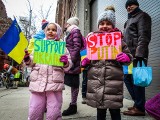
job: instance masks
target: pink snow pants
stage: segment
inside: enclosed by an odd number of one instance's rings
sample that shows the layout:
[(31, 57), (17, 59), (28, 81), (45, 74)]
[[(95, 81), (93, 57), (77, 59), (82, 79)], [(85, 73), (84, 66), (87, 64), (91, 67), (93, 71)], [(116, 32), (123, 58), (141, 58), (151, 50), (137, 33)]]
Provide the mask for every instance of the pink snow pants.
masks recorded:
[(58, 92), (52, 91), (48, 91), (46, 92), (41, 92), (43, 93), (35, 92), (31, 92), (31, 94), (29, 106), (29, 115), (28, 120), (43, 120), (44, 114), (44, 113), (47, 107), (46, 118), (46, 120), (62, 120), (61, 110), (62, 104), (62, 91)]

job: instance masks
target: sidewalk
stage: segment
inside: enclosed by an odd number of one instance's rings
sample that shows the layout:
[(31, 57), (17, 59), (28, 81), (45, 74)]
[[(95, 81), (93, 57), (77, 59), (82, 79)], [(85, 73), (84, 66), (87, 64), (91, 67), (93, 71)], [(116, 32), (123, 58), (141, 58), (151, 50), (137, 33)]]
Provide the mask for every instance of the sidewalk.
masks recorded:
[[(28, 90), (28, 87), (20, 87), (17, 89), (12, 89), (0, 88), (0, 117), (1, 115), (0, 120), (27, 120), (28, 112), (28, 108), (30, 93)], [(78, 113), (74, 115), (68, 116), (63, 117), (63, 120), (96, 120), (96, 109), (88, 106), (85, 104), (81, 104), (82, 99), (81, 95), (81, 91), (80, 89), (77, 103), (78, 109)], [(63, 92), (63, 100), (62, 111), (69, 107), (68, 106), (70, 102), (71, 96), (70, 91), (70, 87), (65, 86), (65, 90)], [(147, 115), (143, 117), (138, 117), (124, 116), (122, 113), (122, 120), (155, 120)], [(124, 100), (124, 107), (120, 110), (123, 111), (127, 109), (127, 107), (134, 105), (133, 104), (133, 102), (131, 100), (125, 99)], [(111, 120), (109, 113), (108, 111), (107, 114), (107, 120)]]
[[(96, 120), (96, 109), (89, 106), (85, 104), (83, 104), (81, 103), (82, 99), (81, 90), (80, 88), (77, 104), (77, 112), (78, 110), (77, 114), (69, 116), (67, 116), (63, 117), (63, 120)], [(65, 86), (65, 89), (63, 93), (63, 100), (64, 98), (63, 102), (62, 111), (66, 109), (67, 108), (68, 108), (70, 101), (71, 97), (70, 88), (71, 87)], [(122, 120), (154, 120), (154, 119), (147, 115), (145, 116), (140, 116), (136, 117), (132, 116), (124, 116), (121, 112), (122, 118)], [(127, 108), (133, 106), (133, 101), (126, 99), (124, 99), (123, 102), (124, 106), (121, 110), (122, 113), (125, 110), (127, 110)], [(107, 120), (111, 120), (109, 113), (109, 111), (107, 111)]]

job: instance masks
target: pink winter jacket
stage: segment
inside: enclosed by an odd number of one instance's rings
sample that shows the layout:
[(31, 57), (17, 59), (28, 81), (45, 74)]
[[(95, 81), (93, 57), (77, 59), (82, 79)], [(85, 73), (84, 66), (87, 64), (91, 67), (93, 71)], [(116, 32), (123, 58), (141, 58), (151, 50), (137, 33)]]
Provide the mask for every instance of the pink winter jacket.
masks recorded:
[(34, 64), (32, 60), (33, 60), (33, 56), (31, 55), (30, 54), (31, 61), (28, 63), (26, 63), (30, 65), (28, 66), (32, 66), (32, 70), (30, 76), (30, 81), (29, 90), (32, 92), (36, 92), (53, 91), (62, 91), (64, 87), (64, 71), (68, 71), (72, 66), (71, 58), (69, 53), (67, 49), (65, 55), (69, 56), (68, 57), (69, 66), (65, 68), (64, 67), (60, 67), (48, 65), (40, 64)]

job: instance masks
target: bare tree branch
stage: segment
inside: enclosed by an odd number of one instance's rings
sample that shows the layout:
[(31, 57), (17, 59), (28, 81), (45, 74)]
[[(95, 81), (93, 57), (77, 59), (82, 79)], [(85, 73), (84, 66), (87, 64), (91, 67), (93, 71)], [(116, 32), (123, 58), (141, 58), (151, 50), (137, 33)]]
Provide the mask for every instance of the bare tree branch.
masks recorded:
[(49, 13), (52, 7), (53, 3), (52, 3), (49, 8), (46, 14), (45, 20), (46, 19), (47, 19), (49, 15)]
[[(39, 6), (41, 7), (33, 9), (34, 5), (32, 2), (32, 0), (26, 0), (26, 4), (28, 11), (29, 12), (25, 14), (26, 19), (27, 21), (25, 23), (21, 21), (21, 25), (23, 28), (24, 33), (26, 33), (28, 39), (31, 35), (35, 34), (35, 33), (39, 28), (41, 26), (35, 26), (37, 25), (37, 21), (42, 21), (42, 19), (48, 19), (49, 16), (52, 10), (53, 5), (55, 2), (53, 1), (51, 5), (50, 3), (50, 5), (46, 7), (44, 3), (45, 3), (45, 0), (43, 4), (42, 2), (42, 5)], [(38, 25), (40, 25), (39, 23)]]
[(40, 14), (42, 18), (43, 20), (44, 18), (44, 14), (43, 9), (43, 5), (41, 5), (40, 8)]

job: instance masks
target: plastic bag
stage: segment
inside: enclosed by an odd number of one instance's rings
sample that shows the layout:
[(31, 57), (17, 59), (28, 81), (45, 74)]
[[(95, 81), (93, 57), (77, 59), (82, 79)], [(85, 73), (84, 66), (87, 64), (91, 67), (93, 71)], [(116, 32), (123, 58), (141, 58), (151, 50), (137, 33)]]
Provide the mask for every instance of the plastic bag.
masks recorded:
[(152, 68), (150, 67), (145, 66), (144, 62), (142, 60), (142, 65), (140, 68), (140, 64), (138, 60), (137, 67), (134, 67), (132, 70), (133, 78), (134, 82), (134, 86), (135, 85), (143, 87), (146, 87), (150, 85), (152, 80)]

